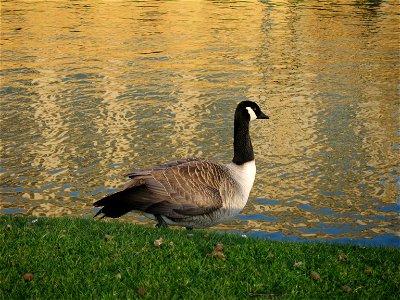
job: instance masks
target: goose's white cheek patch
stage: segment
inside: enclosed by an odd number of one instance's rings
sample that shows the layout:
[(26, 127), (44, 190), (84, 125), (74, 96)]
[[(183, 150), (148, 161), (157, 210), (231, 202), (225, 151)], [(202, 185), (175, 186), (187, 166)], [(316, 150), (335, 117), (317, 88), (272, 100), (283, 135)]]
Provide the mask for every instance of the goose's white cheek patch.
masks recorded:
[(247, 109), (250, 116), (250, 119), (251, 121), (257, 119), (257, 116), (254, 111), (251, 107), (246, 107), (246, 109)]

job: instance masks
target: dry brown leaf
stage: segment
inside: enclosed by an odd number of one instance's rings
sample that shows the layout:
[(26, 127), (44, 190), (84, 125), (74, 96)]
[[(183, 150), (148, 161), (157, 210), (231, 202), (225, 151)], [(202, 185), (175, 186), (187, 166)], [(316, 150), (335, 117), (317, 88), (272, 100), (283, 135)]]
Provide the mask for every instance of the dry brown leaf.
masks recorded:
[(28, 273), (24, 273), (22, 276), (22, 278), (26, 281), (30, 281), (34, 279), (34, 274), (30, 272), (26, 272)]
[(311, 271), (310, 275), (313, 280), (318, 281), (320, 280), (320, 276), (317, 272), (313, 271)]
[(366, 267), (364, 271), (364, 273), (368, 274), (369, 275), (373, 273), (373, 269), (369, 267)]
[(139, 288), (138, 288), (137, 292), (140, 297), (141, 297), (145, 296), (146, 292), (145, 288), (141, 287)]
[(341, 252), (338, 256), (338, 260), (341, 261), (347, 261), (348, 260), (348, 256), (346, 254), (342, 253)]
[(221, 243), (218, 243), (214, 245), (214, 251), (223, 251), (224, 247), (225, 246)]
[(163, 242), (163, 238), (160, 238), (156, 240), (155, 239), (154, 243), (153, 243), (156, 248), (162, 247), (161, 246)]
[(216, 257), (224, 261), (226, 260), (225, 254), (223, 253), (224, 245), (222, 243), (218, 243), (214, 245), (214, 248), (212, 252), (208, 254), (208, 256), (215, 257)]
[(210, 254), (207, 255), (211, 257), (216, 257), (224, 261), (226, 260), (226, 258), (223, 252), (221, 251), (217, 251), (213, 250)]
[(352, 292), (352, 288), (347, 285), (343, 285), (345, 286), (342, 286), (342, 290), (348, 293)]
[(113, 236), (109, 235), (110, 234), (105, 234), (104, 236), (104, 240), (107, 241), (109, 241), (113, 239)]
[(295, 262), (293, 266), (296, 268), (301, 268), (304, 264), (304, 262), (300, 261), (296, 262)]

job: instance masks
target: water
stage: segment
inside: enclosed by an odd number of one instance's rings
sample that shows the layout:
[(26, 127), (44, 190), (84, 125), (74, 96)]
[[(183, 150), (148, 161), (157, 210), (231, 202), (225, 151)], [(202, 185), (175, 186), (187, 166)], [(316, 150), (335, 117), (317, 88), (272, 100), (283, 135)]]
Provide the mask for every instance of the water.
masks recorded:
[[(269, 116), (270, 120), (253, 122), (251, 130), (258, 171), (249, 202), (244, 211), (230, 222), (214, 228), (281, 240), (321, 240), (399, 246), (399, 107), (398, 87), (399, 71), (399, 7), (396, 1), (305, 1), (253, 1), (1, 1), (1, 160), (0, 213), (37, 216), (92, 216), (94, 201), (114, 191), (126, 181), (123, 175), (133, 166), (142, 167), (192, 155), (211, 158), (216, 161), (229, 162), (232, 157), (232, 121), (235, 104), (246, 99), (256, 101)], [(124, 220), (139, 223), (151, 224), (139, 214), (129, 214)]]

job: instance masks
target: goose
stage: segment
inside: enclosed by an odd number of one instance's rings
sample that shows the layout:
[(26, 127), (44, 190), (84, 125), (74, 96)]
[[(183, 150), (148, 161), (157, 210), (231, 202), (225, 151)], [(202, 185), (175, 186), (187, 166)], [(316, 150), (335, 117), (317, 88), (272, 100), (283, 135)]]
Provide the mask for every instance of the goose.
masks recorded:
[(256, 168), (253, 150), (249, 132), (249, 122), (258, 119), (269, 119), (255, 102), (249, 101), (242, 101), (237, 106), (234, 117), (234, 155), (231, 163), (219, 164), (203, 158), (189, 157), (149, 168), (135, 170), (126, 175), (131, 179), (120, 191), (110, 195), (94, 203), (94, 207), (102, 207), (96, 214), (94, 218), (100, 214), (104, 217), (117, 218), (131, 211), (143, 212), (144, 216), (157, 221), (157, 226), (167, 227), (169, 225), (175, 225), (184, 227), (188, 229), (199, 228), (204, 228), (216, 225), (238, 214), (245, 207), (255, 179)]

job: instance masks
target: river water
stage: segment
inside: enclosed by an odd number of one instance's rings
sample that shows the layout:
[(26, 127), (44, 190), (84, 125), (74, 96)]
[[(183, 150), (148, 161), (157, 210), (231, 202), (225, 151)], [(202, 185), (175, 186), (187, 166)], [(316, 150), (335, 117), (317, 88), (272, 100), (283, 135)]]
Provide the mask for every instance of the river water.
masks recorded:
[[(126, 180), (123, 176), (132, 166), (143, 167), (187, 156), (205, 157), (221, 162), (229, 162), (232, 157), (233, 112), (237, 103), (247, 99), (256, 101), (269, 116), (271, 120), (252, 122), (251, 131), (257, 166), (257, 176), (248, 204), (240, 215), (215, 229), (280, 240), (312, 241), (319, 240), (399, 246), (399, 151), (399, 7), (396, 1), (292, 1), (1, 1), (1, 119), (0, 214), (39, 216), (78, 216), (91, 217), (94, 213), (92, 202), (120, 188)], [(140, 215), (131, 213), (122, 220), (138, 223), (152, 224)]]

